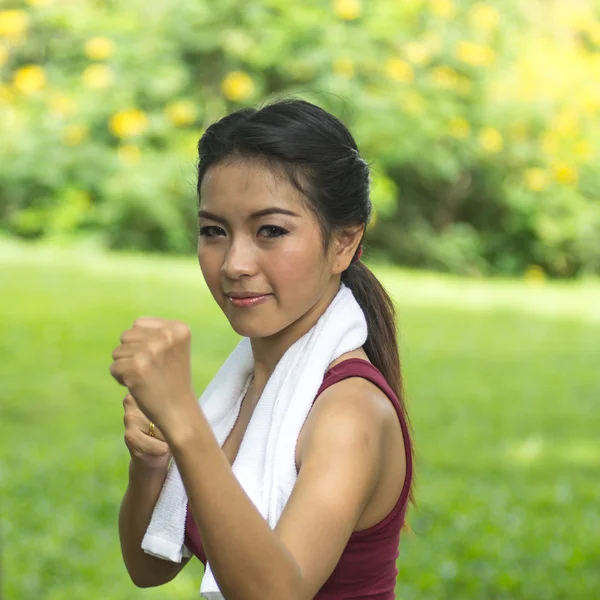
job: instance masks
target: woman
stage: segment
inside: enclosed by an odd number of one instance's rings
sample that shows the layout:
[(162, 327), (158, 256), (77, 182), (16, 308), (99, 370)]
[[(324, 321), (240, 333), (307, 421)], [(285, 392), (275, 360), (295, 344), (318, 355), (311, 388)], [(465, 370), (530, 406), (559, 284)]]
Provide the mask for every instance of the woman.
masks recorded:
[[(150, 318), (139, 318), (115, 351), (111, 374), (132, 392), (125, 397), (125, 440), (131, 455), (129, 484), (120, 510), (119, 527), (124, 562), (134, 583), (141, 587), (158, 586), (172, 580), (190, 559), (175, 564), (147, 554), (139, 547), (163, 484), (171, 456), (175, 459), (189, 498), (185, 544), (204, 564), (208, 561), (225, 598), (295, 599), (394, 598), (399, 537), (412, 496), (413, 452), (404, 404), (393, 304), (381, 284), (360, 260), (363, 234), (371, 216), (369, 165), (361, 158), (352, 135), (337, 118), (305, 100), (288, 99), (238, 111), (210, 126), (199, 141), (198, 185), (199, 209), (198, 261), (209, 290), (238, 335), (250, 338), (255, 371), (234, 427), (221, 448), (215, 441), (189, 382), (189, 330), (180, 323)], [(340, 356), (330, 364), (295, 446), (298, 479), (275, 529), (269, 527), (230, 471), (251, 417), (266, 384), (285, 351), (315, 325), (344, 282), (350, 288), (366, 317), (369, 332), (365, 345)]]

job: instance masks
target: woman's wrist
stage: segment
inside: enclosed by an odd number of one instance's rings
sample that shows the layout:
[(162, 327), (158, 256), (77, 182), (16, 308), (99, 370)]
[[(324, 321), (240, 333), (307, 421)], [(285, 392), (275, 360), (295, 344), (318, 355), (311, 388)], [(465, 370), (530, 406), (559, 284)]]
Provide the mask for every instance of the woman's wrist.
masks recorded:
[(143, 480), (165, 478), (168, 470), (168, 461), (165, 465), (157, 466), (152, 466), (139, 459), (131, 458), (129, 468), (129, 475), (130, 481), (141, 479)]

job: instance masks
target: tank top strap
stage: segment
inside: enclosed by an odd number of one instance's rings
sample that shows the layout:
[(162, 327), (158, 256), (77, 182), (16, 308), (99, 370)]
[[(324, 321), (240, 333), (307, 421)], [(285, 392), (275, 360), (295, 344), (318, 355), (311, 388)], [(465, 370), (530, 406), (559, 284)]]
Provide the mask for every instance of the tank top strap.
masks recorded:
[(315, 398), (331, 385), (349, 377), (362, 377), (371, 381), (379, 387), (388, 395), (395, 405), (399, 403), (395, 393), (389, 385), (380, 370), (372, 363), (362, 358), (354, 357), (345, 360), (332, 367), (325, 373), (324, 378)]

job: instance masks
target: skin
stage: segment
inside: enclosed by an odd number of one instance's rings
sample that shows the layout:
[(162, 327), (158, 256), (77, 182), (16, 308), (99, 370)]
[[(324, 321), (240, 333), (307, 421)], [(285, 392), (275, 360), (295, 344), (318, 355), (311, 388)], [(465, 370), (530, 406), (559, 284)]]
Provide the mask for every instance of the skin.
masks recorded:
[[(275, 529), (271, 529), (247, 496), (230, 468), (239, 447), (244, 429), (263, 388), (283, 353), (316, 323), (338, 291), (342, 272), (348, 267), (362, 236), (363, 226), (336, 235), (327, 254), (323, 253), (320, 230), (313, 214), (304, 207), (294, 187), (255, 165), (239, 163), (211, 169), (202, 183), (200, 208), (222, 219), (199, 218), (198, 260), (207, 285), (235, 331), (251, 339), (255, 365), (253, 388), (241, 406), (246, 412), (237, 436), (219, 446), (190, 386), (190, 331), (183, 323), (154, 318), (140, 318), (122, 337), (122, 345), (115, 351), (111, 374), (129, 389), (143, 413), (159, 426), (180, 471), (211, 568), (225, 598), (311, 600), (334, 569), (348, 541), (387, 473), (389, 506), (379, 506), (373, 524), (391, 510), (405, 476), (402, 454), (403, 443), (396, 413), (387, 396), (377, 386), (362, 378), (349, 378), (331, 386), (318, 397), (304, 425), (297, 445), (299, 476)], [(224, 293), (230, 290), (272, 294), (266, 302), (253, 308), (234, 307)], [(298, 216), (271, 215), (249, 220), (251, 212), (274, 206), (292, 211)], [(338, 358), (332, 365), (350, 355), (366, 357), (362, 348)], [(170, 579), (187, 563), (174, 564)], [(290, 232), (281, 236), (272, 226)]]
[[(313, 327), (338, 292), (342, 273), (349, 265), (362, 236), (364, 225), (344, 232), (334, 240), (327, 255), (323, 255), (320, 229), (314, 215), (301, 201), (295, 188), (259, 166), (245, 163), (211, 168), (202, 181), (200, 211), (207, 211), (223, 218), (227, 224), (203, 217), (199, 217), (198, 260), (205, 280), (215, 300), (227, 317), (233, 329), (239, 334), (250, 338), (255, 364), (254, 380), (258, 388), (264, 387), (280, 358), (293, 343)], [(228, 291), (243, 291), (272, 294), (267, 302), (251, 309), (235, 307), (224, 294)], [(297, 216), (275, 214), (248, 221), (250, 213), (269, 207), (277, 207), (294, 212)]]

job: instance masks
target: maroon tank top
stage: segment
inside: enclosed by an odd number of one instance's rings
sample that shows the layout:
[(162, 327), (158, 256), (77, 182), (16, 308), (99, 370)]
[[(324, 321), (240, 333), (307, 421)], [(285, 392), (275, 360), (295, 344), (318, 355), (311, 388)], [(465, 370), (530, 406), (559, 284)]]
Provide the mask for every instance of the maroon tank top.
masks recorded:
[[(406, 475), (403, 487), (396, 504), (385, 518), (370, 528), (353, 532), (334, 570), (315, 596), (313, 600), (395, 600), (394, 590), (398, 573), (396, 562), (399, 555), (399, 537), (406, 513), (413, 468), (412, 462), (411, 443), (407, 423), (397, 397), (381, 373), (372, 363), (360, 358), (350, 358), (339, 363), (327, 371), (315, 398), (329, 386), (349, 377), (361, 377), (369, 380), (379, 387), (391, 400), (397, 413), (403, 434), (406, 460)], [(188, 549), (206, 566), (206, 557), (192, 511), (188, 509), (184, 542)]]

